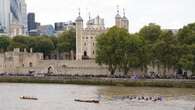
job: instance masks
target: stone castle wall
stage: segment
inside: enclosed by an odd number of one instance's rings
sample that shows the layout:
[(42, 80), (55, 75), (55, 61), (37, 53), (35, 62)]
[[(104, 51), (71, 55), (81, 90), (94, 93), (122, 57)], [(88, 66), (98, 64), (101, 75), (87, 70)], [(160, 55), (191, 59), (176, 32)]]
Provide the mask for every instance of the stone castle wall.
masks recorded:
[[(106, 66), (100, 66), (93, 60), (43, 60), (43, 54), (41, 53), (35, 53), (29, 52), (31, 53), (25, 52), (21, 52), (17, 49), (16, 48), (13, 52), (9, 52), (3, 53), (0, 54), (0, 73), (11, 73), (16, 74), (14, 73), (23, 74), (27, 74), (31, 72), (38, 73), (49, 73), (58, 74), (77, 75), (108, 75), (110, 74)], [(163, 71), (162, 69), (158, 70), (155, 68), (150, 67), (147, 73), (153, 73), (151, 72), (159, 73), (157, 72), (163, 73)], [(129, 72), (132, 74), (137, 74), (141, 75), (144, 73), (140, 70), (137, 70), (135, 69)], [(175, 74), (175, 72), (174, 70), (170, 70), (167, 74)], [(118, 74), (122, 74), (122, 72), (117, 71)]]
[(4, 68), (2, 72), (1, 70), (1, 73), (10, 73), (27, 74), (31, 71), (35, 72), (36, 73), (47, 73), (49, 72), (49, 68), (51, 68), (50, 71), (54, 74), (58, 74), (75, 75), (87, 75), (91, 74), (96, 75), (105, 75), (109, 74), (109, 72), (105, 66), (100, 66), (95, 63), (95, 61), (83, 61), (65, 60), (40, 60), (39, 63), (31, 67), (27, 66), (25, 67), (19, 66), (21, 67), (11, 68)]
[(29, 72), (40, 73), (46, 73), (51, 72), (54, 74), (60, 74), (77, 75), (75, 74), (82, 75), (90, 74), (99, 75), (103, 75), (110, 74), (105, 66), (100, 66), (97, 64), (96, 64), (94, 60), (80, 60), (82, 61), (74, 60), (43, 60), (43, 54), (41, 53), (24, 52), (20, 52), (20, 49), (15, 49), (12, 52), (0, 53), (0, 73), (4, 73), (21, 74), (28, 74)]

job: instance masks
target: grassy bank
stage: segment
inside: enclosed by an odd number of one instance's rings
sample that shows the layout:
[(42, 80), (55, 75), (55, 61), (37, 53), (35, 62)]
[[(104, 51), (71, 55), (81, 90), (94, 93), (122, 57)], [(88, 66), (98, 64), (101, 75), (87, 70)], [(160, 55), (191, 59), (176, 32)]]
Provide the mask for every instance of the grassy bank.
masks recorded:
[(104, 85), (117, 86), (121, 86), (138, 87), (144, 87), (142, 86), (151, 87), (169, 87), (186, 88), (195, 88), (195, 80), (170, 80), (172, 79), (164, 80), (139, 80), (121, 79), (101, 78), (74, 78), (56, 77), (43, 77), (39, 78), (35, 77), (0, 77), (0, 82), (17, 83), (46, 83), (63, 84), (71, 84), (88, 85)]

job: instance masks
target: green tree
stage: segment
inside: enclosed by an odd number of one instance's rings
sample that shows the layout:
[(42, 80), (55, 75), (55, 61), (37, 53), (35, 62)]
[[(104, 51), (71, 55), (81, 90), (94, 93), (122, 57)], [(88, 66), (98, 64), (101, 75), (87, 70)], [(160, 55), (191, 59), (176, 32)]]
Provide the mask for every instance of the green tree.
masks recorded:
[(120, 63), (121, 54), (122, 50), (121, 45), (122, 44), (124, 40), (122, 40), (124, 35), (126, 35), (127, 31), (124, 31), (124, 29), (121, 29), (116, 27), (112, 27), (108, 32), (101, 35), (97, 38), (96, 53), (96, 62), (101, 65), (103, 64), (108, 65), (108, 70), (110, 71), (111, 75), (114, 75), (115, 71), (116, 71), (117, 67)]
[[(135, 68), (147, 69), (148, 60), (147, 55), (147, 51), (145, 47), (145, 43), (144, 39), (143, 39), (137, 35), (129, 35), (131, 36), (127, 36), (124, 40), (121, 45), (122, 45), (124, 46), (120, 47), (122, 49), (121, 53), (120, 57), (121, 55), (120, 62), (120, 68), (118, 69), (122, 69), (125, 76), (126, 74), (127, 76), (127, 72), (128, 73), (130, 69)], [(124, 35), (123, 37), (125, 37)]]
[(193, 68), (195, 65), (195, 23), (190, 23), (192, 24), (188, 24), (188, 25), (183, 27), (183, 28), (179, 30), (178, 35), (177, 33), (179, 44), (182, 45), (184, 47), (183, 52), (184, 53), (179, 61), (178, 65), (183, 69), (190, 70), (195, 73), (195, 69)]
[(49, 37), (53, 43), (55, 48), (56, 49), (57, 49), (58, 39), (57, 37), (53, 36), (51, 37)]
[(182, 54), (183, 53), (179, 50), (181, 50), (177, 42), (177, 39), (176, 38), (171, 31), (163, 31), (161, 34), (159, 39), (155, 44), (153, 48), (155, 59), (155, 60), (159, 62), (158, 63), (164, 67), (164, 72), (163, 74), (165, 75), (167, 71), (167, 70), (172, 69), (176, 69), (177, 64)]
[(184, 44), (191, 45), (195, 43), (195, 23), (191, 23), (193, 24), (187, 24), (189, 25), (185, 26), (181, 29), (179, 31), (177, 37), (178, 35), (178, 41), (182, 44)]
[(35, 52), (40, 52), (44, 53), (45, 56), (49, 56), (50, 53), (55, 49), (54, 44), (50, 38), (46, 37), (35, 37), (33, 41), (35, 41), (31, 48), (33, 48)]
[(67, 31), (64, 31), (58, 38), (57, 48), (59, 52), (68, 52), (72, 51), (76, 52), (76, 33), (75, 29), (71, 29)]
[(2, 51), (3, 52), (7, 51), (8, 48), (11, 42), (10, 38), (7, 36), (0, 36), (0, 48)]
[(160, 26), (153, 23), (148, 24), (150, 25), (145, 26), (141, 29), (139, 33), (140, 35), (140, 36), (144, 37), (145, 40), (149, 43), (154, 43), (159, 37), (161, 33), (161, 27)]
[(131, 68), (146, 67), (147, 63), (146, 53), (145, 43), (144, 39), (140, 37), (137, 35), (130, 35), (126, 30), (122, 28), (112, 27), (109, 31), (101, 35), (97, 38), (96, 55), (96, 62), (100, 64), (103, 64), (108, 65), (108, 68), (111, 74), (113, 75), (117, 69), (123, 72), (125, 76), (127, 74)]
[[(154, 49), (153, 49), (155, 44), (158, 40), (160, 36), (162, 31), (160, 26), (153, 23), (149, 23), (151, 24), (147, 25), (142, 28), (141, 29), (138, 34), (144, 39), (146, 44), (145, 47), (147, 50), (147, 59), (144, 59), (151, 62), (149, 63), (153, 66), (155, 66), (156, 65), (158, 61), (155, 59), (156, 55), (155, 57)], [(145, 65), (145, 73), (147, 69), (146, 68), (147, 66)]]
[(30, 40), (28, 39), (31, 39), (27, 36), (18, 36), (14, 37), (11, 41), (11, 46), (10, 44), (9, 49), (13, 50), (13, 48), (17, 48), (24, 49), (24, 48), (29, 49)]

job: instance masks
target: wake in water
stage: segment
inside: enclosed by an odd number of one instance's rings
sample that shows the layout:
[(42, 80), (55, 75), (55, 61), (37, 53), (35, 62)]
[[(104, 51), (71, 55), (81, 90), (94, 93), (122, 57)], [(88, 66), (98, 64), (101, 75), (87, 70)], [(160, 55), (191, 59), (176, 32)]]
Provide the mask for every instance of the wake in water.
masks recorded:
[(146, 101), (146, 102), (150, 101), (155, 102), (159, 102), (163, 101), (163, 97), (159, 96), (155, 97), (147, 96), (115, 96), (111, 98), (113, 99), (111, 100), (124, 100), (137, 101)]

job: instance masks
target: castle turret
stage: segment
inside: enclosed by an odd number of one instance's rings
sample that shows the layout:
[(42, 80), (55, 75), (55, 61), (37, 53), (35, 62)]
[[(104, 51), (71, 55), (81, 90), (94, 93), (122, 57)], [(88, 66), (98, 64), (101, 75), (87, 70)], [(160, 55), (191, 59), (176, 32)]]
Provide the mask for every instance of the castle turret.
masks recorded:
[(82, 41), (82, 34), (83, 24), (83, 20), (81, 16), (80, 15), (80, 8), (79, 10), (79, 15), (76, 20), (76, 60), (82, 60), (82, 43), (81, 45)]
[(129, 21), (126, 16), (125, 14), (125, 10), (123, 8), (123, 17), (121, 21), (121, 27), (127, 29), (125, 30), (129, 30)]
[(129, 30), (129, 21), (125, 15), (125, 11), (123, 8), (123, 14), (124, 14), (122, 18), (119, 13), (119, 9), (117, 6), (117, 15), (115, 17), (115, 25), (120, 28), (126, 28), (124, 29)]
[(119, 13), (119, 7), (117, 5), (117, 15), (115, 17), (115, 24), (117, 27), (121, 27), (121, 19), (122, 19)]

